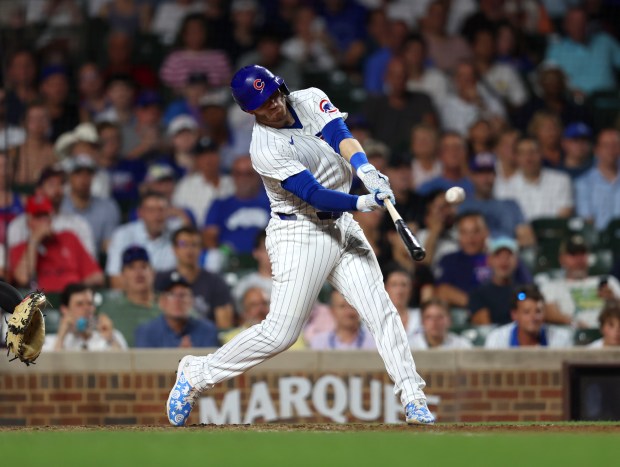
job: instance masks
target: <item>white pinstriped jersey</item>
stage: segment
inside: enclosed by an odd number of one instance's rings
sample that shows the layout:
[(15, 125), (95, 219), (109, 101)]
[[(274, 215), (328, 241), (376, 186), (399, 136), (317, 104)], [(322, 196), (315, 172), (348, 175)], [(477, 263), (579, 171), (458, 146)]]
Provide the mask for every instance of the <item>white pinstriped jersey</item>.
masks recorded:
[(320, 137), (323, 127), (332, 120), (343, 117), (342, 113), (332, 104), (324, 92), (316, 88), (310, 88), (294, 92), (287, 96), (287, 102), (296, 120), (295, 124), (291, 127), (276, 129), (258, 123), (254, 124), (250, 149), (250, 154), (254, 168), (262, 178), (274, 212), (290, 214), (313, 214), (317, 210), (282, 187), (280, 182), (307, 169), (317, 180), (320, 184), (326, 188), (346, 193), (351, 189), (352, 171), (350, 164), (337, 153)]

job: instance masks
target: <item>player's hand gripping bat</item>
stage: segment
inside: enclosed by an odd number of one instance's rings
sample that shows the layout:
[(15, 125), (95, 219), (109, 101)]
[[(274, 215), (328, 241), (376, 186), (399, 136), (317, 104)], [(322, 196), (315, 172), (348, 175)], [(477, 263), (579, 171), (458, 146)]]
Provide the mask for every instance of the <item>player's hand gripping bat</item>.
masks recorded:
[(419, 240), (415, 236), (406, 224), (389, 199), (385, 199), (384, 203), (395, 225), (397, 231), (410, 254), (415, 261), (421, 261), (425, 258), (426, 254), (425, 250), (420, 244)]

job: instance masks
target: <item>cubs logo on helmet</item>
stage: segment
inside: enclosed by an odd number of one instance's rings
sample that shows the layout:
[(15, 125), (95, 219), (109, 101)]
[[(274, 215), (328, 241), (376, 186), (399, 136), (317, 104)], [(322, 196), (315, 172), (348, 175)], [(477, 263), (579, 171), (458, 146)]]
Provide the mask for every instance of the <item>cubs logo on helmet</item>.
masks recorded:
[(328, 99), (322, 99), (319, 104), (320, 110), (325, 113), (333, 113), (338, 111), (338, 107), (337, 109)]
[(290, 92), (282, 77), (274, 75), (270, 70), (258, 65), (249, 65), (238, 70), (233, 77), (231, 81), (231, 90), (233, 97), (242, 109), (246, 111), (253, 111), (262, 105), (275, 92), (279, 90), (285, 95), (289, 95)]

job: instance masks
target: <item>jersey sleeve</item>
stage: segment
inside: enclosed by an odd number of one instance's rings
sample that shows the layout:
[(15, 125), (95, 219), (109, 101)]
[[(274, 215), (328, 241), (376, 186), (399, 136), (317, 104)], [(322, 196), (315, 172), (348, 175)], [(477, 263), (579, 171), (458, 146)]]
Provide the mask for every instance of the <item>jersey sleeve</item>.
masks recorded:
[(340, 111), (330, 100), (328, 96), (321, 90), (317, 88), (309, 88), (302, 92), (308, 93), (302, 101), (301, 111), (306, 113), (305, 117), (310, 117), (315, 124), (316, 124), (317, 132), (321, 132), (324, 126), (331, 121), (340, 118), (344, 118), (343, 114)]

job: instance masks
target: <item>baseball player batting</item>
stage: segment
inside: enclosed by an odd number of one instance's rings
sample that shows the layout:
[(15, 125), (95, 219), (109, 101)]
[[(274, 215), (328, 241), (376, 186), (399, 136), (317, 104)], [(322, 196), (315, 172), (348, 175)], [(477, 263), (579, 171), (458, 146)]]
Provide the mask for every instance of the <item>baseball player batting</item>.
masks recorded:
[[(407, 422), (413, 424), (433, 424), (434, 418), (427, 407), (424, 391), (425, 382), (417, 373), (402, 323), (384, 288), (379, 265), (371, 247), (350, 211), (370, 211), (383, 208), (384, 200), (394, 201), (394, 196), (386, 177), (369, 164), (360, 144), (350, 133), (339, 110), (332, 104), (325, 93), (315, 87), (290, 93), (283, 79), (260, 66), (252, 65), (238, 70), (231, 81), (232, 95), (241, 109), (255, 116), (250, 152), (254, 169), (260, 174), (270, 200), (271, 218), (266, 230), (266, 244), (273, 271), (273, 283), (270, 311), (264, 321), (244, 331), (214, 353), (207, 356), (185, 356), (179, 363), (176, 380), (165, 406), (170, 423), (177, 426), (184, 425), (196, 401), (202, 392), (216, 384), (234, 377), (287, 349), (296, 341), (325, 280), (335, 287), (358, 312), (374, 338), (389, 375), (395, 384), (395, 391), (404, 406)], [(352, 178), (352, 166), (370, 194), (359, 196), (349, 194)]]

